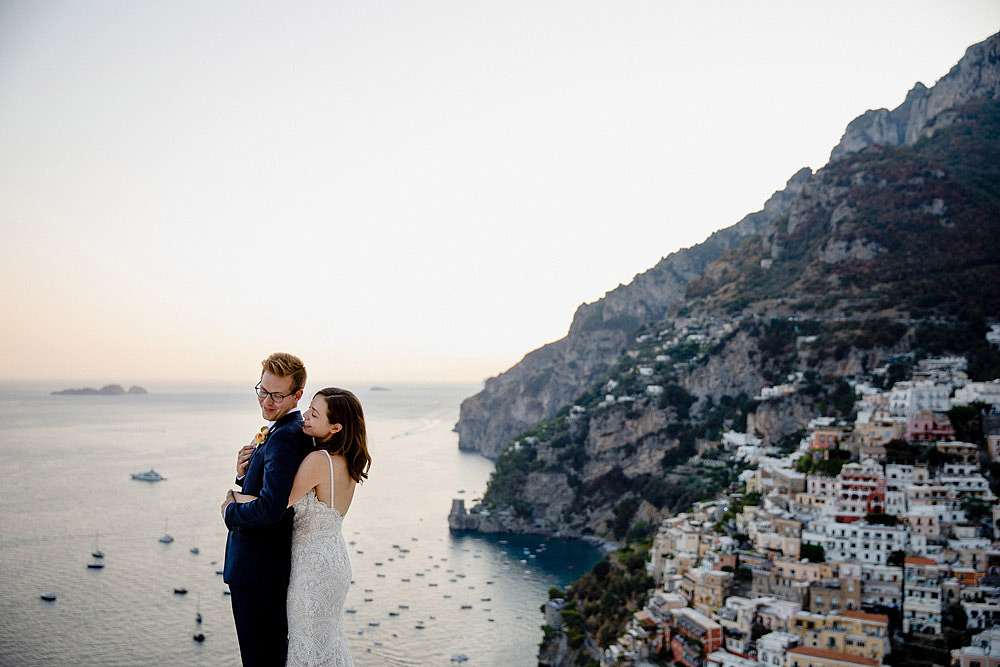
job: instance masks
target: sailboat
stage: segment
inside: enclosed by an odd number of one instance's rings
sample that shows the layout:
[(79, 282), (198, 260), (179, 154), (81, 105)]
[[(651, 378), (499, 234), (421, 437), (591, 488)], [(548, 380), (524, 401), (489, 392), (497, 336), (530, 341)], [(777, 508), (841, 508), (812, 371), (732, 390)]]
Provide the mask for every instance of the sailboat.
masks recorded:
[(99, 548), (99, 533), (98, 531), (95, 541), (95, 547), (92, 553), (93, 558), (104, 558), (104, 554)]
[(168, 520), (165, 520), (165, 532), (164, 536), (160, 537), (158, 542), (165, 543), (173, 543), (174, 539), (169, 533), (167, 529), (168, 525)]
[(194, 632), (192, 636), (193, 640), (197, 642), (203, 642), (205, 639), (205, 635), (200, 626), (202, 622), (202, 616), (200, 612), (200, 594), (199, 592), (196, 608), (196, 612), (195, 621), (196, 623)]

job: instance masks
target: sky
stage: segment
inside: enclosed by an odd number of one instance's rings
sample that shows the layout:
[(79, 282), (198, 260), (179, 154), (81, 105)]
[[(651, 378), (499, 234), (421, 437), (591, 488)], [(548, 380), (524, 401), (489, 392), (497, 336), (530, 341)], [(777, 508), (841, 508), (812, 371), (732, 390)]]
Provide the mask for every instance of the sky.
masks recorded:
[(574, 311), (659, 261), (754, 212), (800, 168), (823, 166), (849, 121), (870, 108), (895, 108), (918, 80), (931, 86), (974, 44), (1000, 30), (1000, 3), (993, 1), (725, 1), (373, 0), (364, 2), (144, 1), (0, 2), (0, 380), (143, 383), (255, 379), (261, 359), (278, 349), (300, 355), (318, 383), (448, 381), (477, 382), (507, 369), (531, 350), (566, 335)]

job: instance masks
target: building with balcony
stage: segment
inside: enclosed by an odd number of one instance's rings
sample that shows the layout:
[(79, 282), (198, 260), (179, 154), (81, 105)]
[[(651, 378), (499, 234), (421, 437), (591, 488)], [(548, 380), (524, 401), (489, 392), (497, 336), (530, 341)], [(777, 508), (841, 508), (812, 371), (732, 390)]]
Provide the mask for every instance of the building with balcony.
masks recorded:
[(721, 648), (723, 642), (722, 629), (721, 625), (698, 611), (688, 608), (682, 608), (673, 611), (674, 627), (677, 631), (671, 633), (671, 648), (674, 660), (681, 662), (691, 667), (702, 667), (705, 657), (709, 654)]
[(933, 559), (909, 556), (904, 559), (904, 593), (902, 627), (904, 633), (915, 632), (938, 635), (941, 631), (943, 604), (942, 580), (947, 576), (947, 566), (937, 564)]
[(775, 631), (762, 636), (757, 640), (757, 653), (758, 661), (762, 667), (790, 667), (788, 656), (788, 650), (799, 645), (800, 639), (798, 635), (790, 632)]
[(863, 521), (851, 523), (838, 523), (825, 519), (810, 521), (808, 530), (803, 530), (802, 539), (803, 543), (822, 545), (827, 561), (848, 560), (855, 560), (862, 563), (885, 564), (892, 551), (905, 550), (907, 543), (907, 531), (905, 527), (897, 526), (870, 525)]
[(795, 625), (793, 632), (800, 637), (800, 642), (802, 646), (836, 651), (872, 659), (881, 663), (891, 650), (889, 638), (889, 623), (888, 616), (857, 611), (847, 611), (828, 614), (801, 612), (795, 615)]
[(901, 608), (903, 599), (903, 568), (896, 566), (867, 564), (862, 567), (862, 608), (883, 607), (890, 607)]
[(974, 636), (969, 646), (951, 651), (952, 667), (1000, 667), (1000, 628), (992, 628)]
[(833, 578), (831, 579), (824, 579), (811, 585), (809, 591), (809, 602), (808, 609), (815, 613), (827, 613), (844, 610), (861, 610), (862, 584), (860, 580), (847, 578)]

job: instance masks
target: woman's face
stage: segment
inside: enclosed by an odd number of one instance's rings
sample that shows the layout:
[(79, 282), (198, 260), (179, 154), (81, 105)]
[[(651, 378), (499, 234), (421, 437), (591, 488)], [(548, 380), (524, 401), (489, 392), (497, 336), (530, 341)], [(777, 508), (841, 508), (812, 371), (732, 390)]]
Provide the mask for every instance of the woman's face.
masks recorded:
[(303, 432), (307, 435), (314, 437), (318, 441), (323, 442), (329, 439), (342, 428), (342, 424), (330, 424), (325, 396), (318, 395), (313, 398), (309, 408), (304, 412)]

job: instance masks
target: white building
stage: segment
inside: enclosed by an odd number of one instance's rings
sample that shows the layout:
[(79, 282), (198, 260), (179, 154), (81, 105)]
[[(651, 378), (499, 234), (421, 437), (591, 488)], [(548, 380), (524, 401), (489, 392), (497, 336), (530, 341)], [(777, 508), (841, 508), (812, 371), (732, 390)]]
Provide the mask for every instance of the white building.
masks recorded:
[(758, 662), (764, 667), (788, 667), (789, 663), (787, 650), (799, 645), (801, 639), (797, 635), (789, 632), (775, 631), (762, 636), (757, 640)]
[(885, 564), (892, 551), (906, 550), (908, 533), (907, 527), (896, 526), (870, 525), (863, 521), (841, 524), (825, 518), (809, 522), (808, 529), (802, 531), (802, 544), (815, 544), (823, 547), (827, 561), (856, 560), (862, 563)]
[(974, 402), (981, 402), (996, 407), (1000, 407), (1000, 379), (996, 379), (988, 382), (969, 382), (963, 387), (956, 390), (954, 398), (952, 400), (952, 405), (968, 405)]
[(950, 398), (952, 389), (951, 385), (928, 382), (910, 382), (897, 382), (891, 390), (889, 399), (890, 411), (893, 416), (910, 417), (916, 414), (917, 410), (927, 410), (939, 412), (945, 412), (951, 408)]
[(996, 600), (989, 600), (984, 602), (968, 602), (964, 601), (960, 603), (967, 615), (967, 627), (970, 629), (989, 629), (1000, 624), (1000, 601)]

